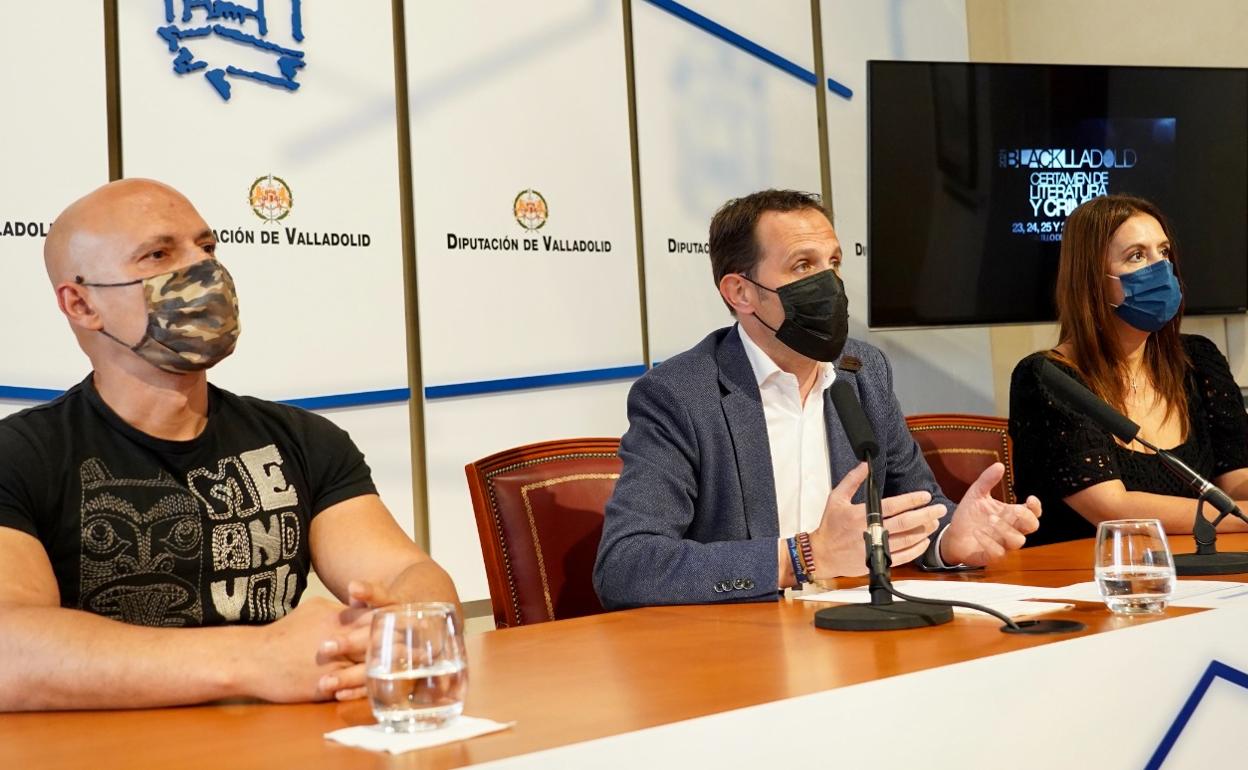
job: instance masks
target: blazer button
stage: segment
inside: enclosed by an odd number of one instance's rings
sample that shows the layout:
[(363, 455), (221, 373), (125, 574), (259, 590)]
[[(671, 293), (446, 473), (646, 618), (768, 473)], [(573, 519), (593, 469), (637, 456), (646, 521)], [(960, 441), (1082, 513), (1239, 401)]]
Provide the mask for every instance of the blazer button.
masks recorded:
[(748, 590), (753, 588), (756, 585), (752, 579), (744, 579), (744, 588)]
[(733, 581), (733, 588), (737, 590), (742, 590), (746, 588), (746, 582), (743, 578), (738, 578)]

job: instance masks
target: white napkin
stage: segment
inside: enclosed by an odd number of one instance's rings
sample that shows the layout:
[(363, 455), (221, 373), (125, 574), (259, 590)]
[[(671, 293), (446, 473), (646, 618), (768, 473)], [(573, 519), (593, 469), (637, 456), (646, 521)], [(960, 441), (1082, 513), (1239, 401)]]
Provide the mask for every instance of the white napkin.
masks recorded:
[(384, 751), (393, 755), (467, 739), (507, 729), (513, 726), (515, 722), (501, 723), (486, 719), (461, 716), (451, 723), (437, 729), (410, 733), (386, 732), (377, 724), (344, 728), (326, 733), (324, 737), (344, 745), (376, 751)]

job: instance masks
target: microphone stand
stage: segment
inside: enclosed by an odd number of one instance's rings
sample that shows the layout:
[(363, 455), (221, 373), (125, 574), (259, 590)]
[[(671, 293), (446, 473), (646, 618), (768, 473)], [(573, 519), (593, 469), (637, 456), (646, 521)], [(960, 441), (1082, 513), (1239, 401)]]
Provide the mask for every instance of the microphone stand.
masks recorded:
[[(1032, 635), (1075, 632), (1083, 630), (1085, 626), (1076, 621), (1046, 619), (1017, 621), (994, 609), (974, 603), (948, 600), (925, 599), (900, 592), (890, 583), (891, 555), (888, 545), (888, 531), (883, 525), (881, 498), (874, 474), (872, 452), (863, 453), (868, 466), (866, 497), (867, 529), (863, 535), (868, 565), (870, 604), (848, 604), (815, 611), (814, 624), (819, 629), (854, 631), (895, 630), (938, 625), (952, 621), (954, 606), (969, 608), (993, 616), (1004, 623), (999, 630), (1005, 633)], [(904, 601), (893, 601), (894, 596)]]
[(871, 600), (869, 604), (850, 604), (818, 610), (815, 614), (815, 626), (822, 629), (859, 631), (864, 630), (893, 630), (938, 625), (952, 621), (953, 614), (951, 607), (910, 601), (893, 602), (894, 592), (889, 577), (891, 558), (888, 546), (888, 533), (882, 523), (882, 507), (879, 490), (874, 474), (872, 453), (866, 452), (864, 458), (868, 465), (866, 504), (868, 526), (863, 535), (866, 552)]
[[(1168, 470), (1198, 491), (1196, 510), (1191, 533), (1196, 544), (1195, 553), (1175, 554), (1173, 558), (1177, 575), (1218, 575), (1248, 572), (1248, 552), (1219, 552), (1216, 547), (1217, 527), (1228, 515), (1233, 514), (1248, 523), (1248, 519), (1227, 496), (1167, 450), (1160, 449), (1137, 436), (1135, 440), (1156, 453)], [(1207, 500), (1219, 510), (1219, 514), (1211, 523), (1204, 514), (1203, 507)], [(1216, 497), (1220, 494), (1225, 502), (1219, 506)]]

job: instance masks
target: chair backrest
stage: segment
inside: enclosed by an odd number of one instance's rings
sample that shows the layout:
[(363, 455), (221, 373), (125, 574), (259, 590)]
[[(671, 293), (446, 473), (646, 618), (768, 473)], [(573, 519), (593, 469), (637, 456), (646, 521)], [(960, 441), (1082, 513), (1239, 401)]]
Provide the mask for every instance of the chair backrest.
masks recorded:
[(1008, 503), (1016, 502), (1012, 461), (1012, 445), (1008, 432), (1008, 422), (1005, 418), (964, 414), (928, 414), (906, 417), (909, 430), (918, 444), (939, 485), (948, 497), (955, 502), (960, 501), (969, 487), (988, 466), (1001, 461), (1005, 467), (1005, 474), (1001, 481), (992, 491), (992, 496)]
[(503, 628), (604, 612), (592, 585), (592, 572), (602, 531), (605, 507), (621, 470), (617, 438), (580, 438), (544, 442), (506, 450), (465, 466), (486, 569), (496, 627)]

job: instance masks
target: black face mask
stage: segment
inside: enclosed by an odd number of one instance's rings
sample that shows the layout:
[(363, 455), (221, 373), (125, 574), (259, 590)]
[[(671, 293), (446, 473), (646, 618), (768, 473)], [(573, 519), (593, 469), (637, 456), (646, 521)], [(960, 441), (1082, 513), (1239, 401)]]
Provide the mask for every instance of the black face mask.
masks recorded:
[(755, 318), (774, 333), (778, 340), (799, 354), (818, 361), (831, 362), (836, 360), (843, 350), (848, 334), (847, 299), (842, 281), (833, 270), (829, 269), (774, 289), (764, 286), (742, 274), (743, 278), (757, 286), (777, 294), (785, 311), (785, 319), (778, 329), (773, 329), (756, 314)]

